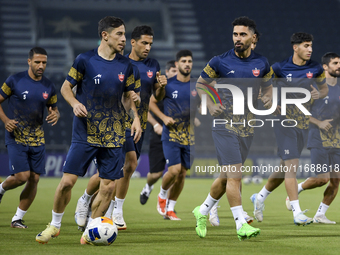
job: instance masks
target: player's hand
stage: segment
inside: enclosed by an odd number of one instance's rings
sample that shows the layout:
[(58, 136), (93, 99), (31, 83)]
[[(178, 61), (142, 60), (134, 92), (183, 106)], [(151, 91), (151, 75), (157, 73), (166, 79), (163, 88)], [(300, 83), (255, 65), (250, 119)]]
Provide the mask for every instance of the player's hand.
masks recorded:
[(311, 93), (311, 97), (315, 100), (320, 98), (320, 94), (318, 90), (312, 85), (310, 85), (312, 89)]
[(167, 79), (165, 75), (161, 75), (160, 72), (157, 72), (156, 74), (156, 78), (158, 83), (161, 88), (165, 88), (165, 87), (167, 84)]
[(132, 124), (131, 129), (131, 136), (134, 136), (133, 140), (134, 140), (135, 144), (136, 143), (140, 140), (142, 133), (142, 131), (139, 118), (135, 118)]
[(154, 132), (159, 135), (161, 135), (163, 130), (162, 124), (161, 126), (159, 123), (156, 123), (153, 127)]
[(333, 126), (329, 123), (334, 120), (332, 119), (325, 119), (327, 120), (320, 121), (318, 125), (319, 129), (320, 129), (324, 130), (328, 132)]
[(134, 102), (136, 106), (139, 106), (141, 101), (141, 99), (139, 95), (133, 91), (130, 91), (130, 94), (131, 98)]
[(73, 111), (75, 115), (75, 116), (80, 117), (86, 117), (88, 113), (85, 106), (84, 105), (80, 103), (76, 103), (73, 107)]
[(52, 123), (52, 127), (53, 126), (58, 122), (60, 115), (58, 111), (57, 110), (53, 110), (51, 106), (48, 109), (48, 113), (49, 113), (46, 118), (46, 120), (48, 123)]
[(211, 116), (214, 116), (215, 117), (219, 115), (226, 109), (223, 105), (219, 104), (216, 104), (208, 106), (209, 114), (210, 112)]
[(13, 132), (15, 128), (16, 130), (18, 122), (18, 121), (11, 119), (7, 119), (9, 120), (5, 122), (5, 127), (8, 132)]
[(201, 125), (201, 124), (200, 120), (196, 117), (195, 116), (194, 123), (195, 127), (197, 127)]
[(172, 126), (175, 122), (173, 119), (173, 118), (166, 116), (165, 117), (164, 116), (162, 120), (163, 122), (166, 126)]
[(263, 104), (266, 109), (270, 109), (270, 108), (272, 105), (272, 101), (270, 97), (266, 96), (263, 96), (262, 95), (261, 100)]

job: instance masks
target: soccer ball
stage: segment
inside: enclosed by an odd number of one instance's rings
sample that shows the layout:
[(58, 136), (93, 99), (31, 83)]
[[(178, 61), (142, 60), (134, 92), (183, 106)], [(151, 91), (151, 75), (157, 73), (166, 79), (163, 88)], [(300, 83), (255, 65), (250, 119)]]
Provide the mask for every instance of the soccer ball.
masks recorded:
[(255, 175), (254, 177), (253, 175), (252, 182), (255, 184), (261, 184), (263, 182), (263, 178), (259, 175)]
[(106, 217), (98, 217), (94, 219), (93, 219), (87, 227), (84, 233), (83, 232), (83, 237), (86, 241), (87, 243), (98, 246), (107, 246), (113, 243), (115, 240), (118, 234), (118, 232), (117, 228), (115, 224), (112, 220)]
[(252, 177), (249, 175), (247, 175), (243, 177), (243, 183), (247, 185), (250, 184), (251, 184), (252, 180)]

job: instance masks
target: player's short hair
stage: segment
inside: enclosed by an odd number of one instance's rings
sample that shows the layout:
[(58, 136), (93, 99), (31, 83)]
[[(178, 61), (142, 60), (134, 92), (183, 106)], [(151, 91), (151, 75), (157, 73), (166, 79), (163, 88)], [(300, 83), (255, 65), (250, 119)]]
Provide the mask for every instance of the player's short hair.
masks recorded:
[(337, 54), (333, 52), (329, 52), (325, 54), (324, 54), (321, 59), (322, 64), (329, 65), (329, 64), (331, 60), (336, 58), (340, 58), (340, 56)]
[(165, 68), (166, 71), (168, 71), (172, 68), (175, 68), (176, 67), (175, 62), (175, 60), (171, 60), (167, 62)]
[(28, 57), (30, 59), (32, 59), (34, 54), (39, 54), (46, 55), (47, 57), (47, 53), (45, 49), (40, 47), (36, 47), (32, 48), (29, 52)]
[(122, 25), (126, 26), (125, 25), (123, 20), (117, 17), (111, 16), (107, 16), (103, 18), (98, 22), (98, 30), (99, 38), (102, 39), (102, 33), (103, 31), (110, 32), (115, 28), (117, 28), (121, 26)]
[(191, 56), (192, 58), (192, 52), (189, 50), (180, 50), (176, 55), (176, 61), (179, 61), (181, 57)]
[(237, 18), (232, 22), (232, 26), (234, 27), (237, 26), (245, 26), (254, 33), (255, 33), (256, 29), (256, 25), (255, 21), (245, 16), (242, 16)]
[(144, 25), (140, 26), (138, 26), (134, 28), (131, 35), (131, 39), (133, 39), (137, 41), (140, 39), (142, 35), (146, 35), (153, 36), (154, 34), (153, 30), (150, 26)]
[(304, 43), (302, 42), (309, 42), (313, 41), (313, 35), (307, 33), (301, 32), (297, 32), (299, 33), (295, 33), (292, 35), (290, 40), (292, 45)]

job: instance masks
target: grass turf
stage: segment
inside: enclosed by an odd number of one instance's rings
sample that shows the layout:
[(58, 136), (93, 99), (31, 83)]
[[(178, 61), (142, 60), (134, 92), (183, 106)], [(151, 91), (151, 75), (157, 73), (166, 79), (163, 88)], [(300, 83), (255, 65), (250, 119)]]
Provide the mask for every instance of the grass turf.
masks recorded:
[[(119, 232), (117, 239), (110, 247), (97, 247), (86, 245), (80, 245), (79, 241), (81, 236), (74, 221), (74, 212), (77, 200), (86, 187), (88, 178), (80, 178), (72, 191), (72, 198), (64, 214), (60, 236), (43, 245), (35, 241), (36, 234), (45, 229), (46, 224), (51, 221), (51, 214), (54, 193), (60, 178), (41, 178), (36, 198), (24, 219), (29, 229), (14, 229), (9, 226), (18, 204), (21, 187), (7, 192), (4, 196), (0, 205), (0, 254), (105, 254), (227, 254), (300, 254), (339, 254), (339, 225), (330, 225), (312, 224), (305, 227), (293, 225), (292, 212), (287, 211), (285, 204), (286, 193), (283, 184), (267, 198), (263, 222), (259, 223), (255, 221), (252, 225), (261, 229), (261, 233), (258, 237), (240, 242), (237, 237), (235, 226), (226, 196), (221, 199), (219, 211), (220, 227), (212, 227), (207, 221), (208, 231), (206, 238), (202, 239), (195, 234), (195, 220), (191, 211), (203, 202), (209, 192), (213, 179), (187, 179), (182, 193), (176, 206), (177, 215), (183, 220), (179, 221), (163, 220), (156, 210), (156, 199), (159, 191), (160, 181), (156, 184), (148, 202), (142, 206), (139, 202), (139, 194), (145, 184), (146, 179), (132, 179), (124, 207), (124, 218), (127, 224), (127, 230)], [(300, 194), (300, 204), (302, 210), (309, 208), (308, 216), (313, 217), (322, 199), (324, 187), (307, 191)], [(249, 197), (260, 190), (262, 185), (249, 184), (251, 185), (243, 185), (243, 208), (251, 216), (253, 209)], [(340, 208), (337, 197), (326, 214), (328, 218), (339, 222), (338, 212)]]

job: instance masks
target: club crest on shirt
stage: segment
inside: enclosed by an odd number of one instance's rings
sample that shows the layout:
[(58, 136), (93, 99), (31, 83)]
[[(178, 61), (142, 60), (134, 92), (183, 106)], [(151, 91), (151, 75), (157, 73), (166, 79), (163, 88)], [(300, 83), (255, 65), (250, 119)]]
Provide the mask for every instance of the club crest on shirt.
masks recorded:
[(195, 89), (191, 91), (192, 96), (195, 97), (196, 97), (197, 93), (197, 91)]
[(49, 94), (45, 91), (46, 92), (42, 93), (43, 98), (46, 100), (47, 99)]
[(260, 73), (260, 70), (256, 68), (252, 70), (253, 75), (256, 77), (258, 77)]
[(310, 72), (306, 73), (307, 78), (311, 79), (313, 77), (313, 73), (312, 73), (309, 71)]
[(122, 73), (118, 74), (118, 77), (121, 82), (123, 82), (124, 78), (125, 75), (121, 72)]
[(148, 78), (152, 78), (153, 76), (153, 71), (150, 71), (150, 69), (147, 73)]

